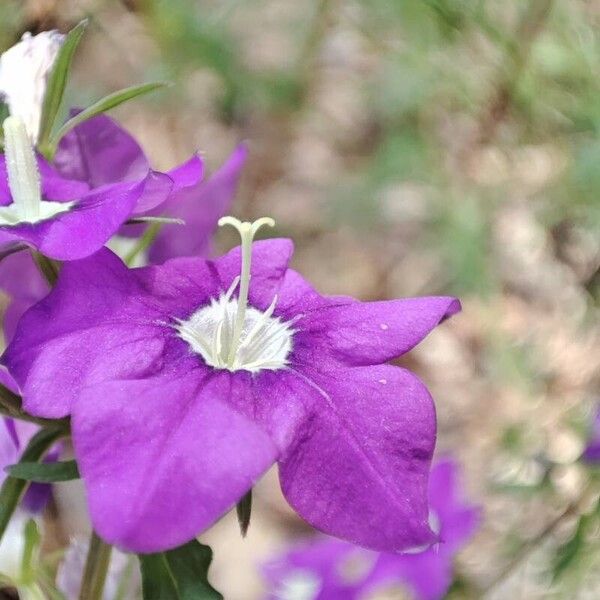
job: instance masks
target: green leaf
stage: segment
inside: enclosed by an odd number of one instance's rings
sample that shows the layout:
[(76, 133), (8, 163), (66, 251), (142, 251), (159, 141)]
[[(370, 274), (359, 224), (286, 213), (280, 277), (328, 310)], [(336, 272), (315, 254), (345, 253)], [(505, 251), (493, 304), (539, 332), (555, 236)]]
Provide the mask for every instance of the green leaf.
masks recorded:
[(53, 68), (49, 76), (43, 104), (38, 145), (42, 149), (46, 146), (49, 139), (57, 117), (64, 95), (70, 69), (75, 51), (87, 26), (87, 20), (83, 20), (67, 34), (66, 38), (58, 54)]
[[(0, 489), (0, 540), (1, 540), (9, 521), (21, 498), (26, 488), (27, 484), (25, 480), (12, 477), (7, 477)], [(41, 430), (32, 438), (22, 455), (21, 462), (25, 463), (40, 460), (51, 446), (60, 438), (64, 436), (67, 432), (63, 427), (50, 427)]]
[(246, 536), (250, 524), (252, 504), (252, 488), (247, 493), (236, 505), (236, 511), (242, 537)]
[(162, 553), (139, 555), (142, 576), (143, 596), (144, 600), (222, 600), (223, 596), (212, 587), (208, 581), (208, 571), (212, 558), (212, 549), (194, 540), (173, 550)]
[(44, 483), (49, 483), (74, 480), (80, 478), (76, 460), (68, 460), (70, 461), (48, 463), (28, 462), (22, 462), (6, 467), (5, 470), (13, 477), (29, 481)]
[(61, 127), (53, 138), (50, 145), (53, 151), (62, 137), (72, 129), (78, 125), (93, 117), (103, 113), (132, 99), (151, 92), (168, 85), (166, 82), (153, 82), (135, 86), (129, 87), (112, 93), (101, 99), (71, 118)]

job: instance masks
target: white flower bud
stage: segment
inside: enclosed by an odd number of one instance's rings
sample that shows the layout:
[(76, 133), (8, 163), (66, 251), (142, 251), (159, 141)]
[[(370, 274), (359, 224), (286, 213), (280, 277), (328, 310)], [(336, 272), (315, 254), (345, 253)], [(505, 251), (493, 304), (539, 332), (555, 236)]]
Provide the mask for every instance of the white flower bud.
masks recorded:
[(33, 36), (29, 33), (25, 33), (19, 43), (9, 49), (0, 56), (0, 98), (7, 104), (11, 115), (20, 117), (25, 124), (32, 143), (36, 143), (38, 138), (42, 108), (48, 76), (52, 68), (59, 50), (65, 37), (56, 30), (52, 30)]

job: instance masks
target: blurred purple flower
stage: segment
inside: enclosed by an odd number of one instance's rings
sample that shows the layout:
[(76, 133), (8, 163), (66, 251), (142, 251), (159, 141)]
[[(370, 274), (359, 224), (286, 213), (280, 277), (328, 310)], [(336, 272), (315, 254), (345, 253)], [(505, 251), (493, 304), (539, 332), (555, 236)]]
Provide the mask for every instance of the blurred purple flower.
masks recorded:
[(596, 463), (600, 462), (600, 409), (598, 409), (594, 418), (587, 445), (583, 453), (583, 459), (587, 461), (587, 462)]
[(431, 516), (435, 530), (439, 528), (440, 543), (420, 552), (400, 554), (375, 553), (338, 540), (323, 538), (305, 544), (266, 566), (264, 571), (272, 589), (269, 598), (276, 600), (299, 598), (306, 600), (352, 600), (366, 597), (371, 593), (398, 585), (409, 588), (417, 600), (437, 600), (444, 597), (452, 582), (452, 565), (454, 556), (473, 535), (479, 523), (479, 510), (463, 501), (458, 482), (458, 467), (452, 459), (444, 459), (436, 464), (431, 471), (429, 486), (429, 497)]
[(169, 200), (164, 207), (164, 215), (182, 219), (186, 224), (163, 226), (149, 250), (149, 262), (159, 264), (171, 258), (186, 256), (209, 256), (212, 252), (212, 239), (219, 219), (229, 212), (247, 156), (247, 149), (242, 143), (234, 151), (225, 163), (205, 182), (183, 189)]
[[(178, 258), (159, 266), (130, 270), (106, 248), (89, 258), (64, 265), (59, 280), (49, 295), (24, 315), (3, 360), (23, 391), (24, 407), (31, 414), (53, 418), (71, 415), (75, 452), (86, 488), (94, 528), (108, 541), (137, 552), (152, 552), (180, 545), (200, 533), (234, 505), (276, 460), (279, 464), (281, 487), (290, 504), (311, 524), (328, 533), (379, 550), (395, 551), (436, 541), (428, 523), (427, 478), (435, 441), (435, 414), (432, 399), (422, 382), (407, 370), (384, 363), (410, 350), (441, 322), (461, 309), (455, 297), (434, 297), (363, 303), (350, 298), (320, 296), (299, 274), (288, 268), (293, 246), (289, 240), (274, 239), (244, 246), (244, 256), (238, 247), (217, 260)], [(249, 283), (248, 306), (241, 291)]]

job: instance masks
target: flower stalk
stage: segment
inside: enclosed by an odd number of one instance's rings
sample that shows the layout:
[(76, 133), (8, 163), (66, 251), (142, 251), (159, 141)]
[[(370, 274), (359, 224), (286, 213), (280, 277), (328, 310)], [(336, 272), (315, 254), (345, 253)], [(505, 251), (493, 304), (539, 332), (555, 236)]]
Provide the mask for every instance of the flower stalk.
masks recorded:
[(89, 547), (79, 596), (80, 600), (101, 600), (103, 596), (103, 592), (111, 557), (112, 547), (101, 540), (94, 530), (92, 532), (90, 539)]

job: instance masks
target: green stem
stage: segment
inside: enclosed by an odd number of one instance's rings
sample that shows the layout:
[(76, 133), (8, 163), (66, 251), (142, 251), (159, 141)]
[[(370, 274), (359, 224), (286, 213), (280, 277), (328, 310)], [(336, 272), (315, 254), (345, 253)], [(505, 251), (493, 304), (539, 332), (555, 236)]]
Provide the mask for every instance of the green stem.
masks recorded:
[(126, 265), (130, 266), (139, 254), (147, 249), (152, 244), (159, 232), (162, 224), (161, 222), (152, 222), (143, 234), (138, 243), (132, 250), (132, 251), (123, 258)]
[(32, 251), (32, 255), (41, 273), (52, 288), (57, 281), (60, 269), (60, 265), (58, 262), (51, 259), (36, 251)]
[(27, 413), (22, 409), (22, 398), (0, 383), (0, 414), (8, 417), (35, 423), (41, 426), (46, 426), (56, 428), (68, 429), (69, 419), (52, 420), (34, 416)]
[(90, 542), (82, 582), (79, 596), (80, 600), (101, 600), (103, 596), (103, 591), (110, 562), (112, 547), (101, 540), (99, 536), (93, 531), (90, 538)]
[[(0, 540), (2, 539), (8, 524), (19, 502), (22, 497), (29, 482), (21, 479), (18, 479), (8, 476), (0, 488)], [(19, 462), (36, 462), (40, 460), (54, 443), (60, 438), (64, 436), (68, 432), (64, 428), (54, 427), (49, 427), (38, 432), (30, 441), (27, 447), (23, 453)]]

